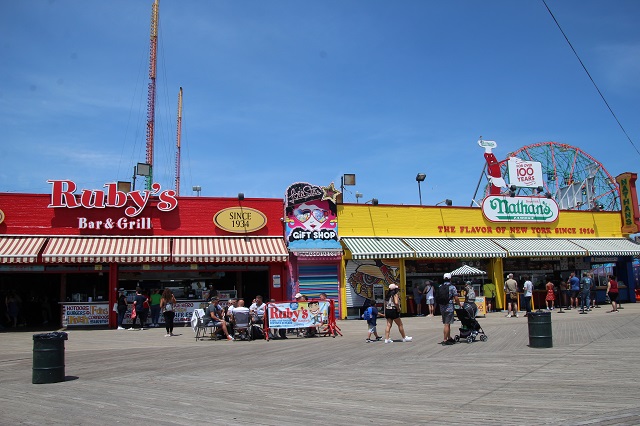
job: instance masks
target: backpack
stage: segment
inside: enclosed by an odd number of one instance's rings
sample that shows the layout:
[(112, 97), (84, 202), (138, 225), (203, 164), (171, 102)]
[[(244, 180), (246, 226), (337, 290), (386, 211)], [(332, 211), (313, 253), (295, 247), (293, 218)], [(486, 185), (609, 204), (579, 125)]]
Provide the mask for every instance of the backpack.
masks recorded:
[(363, 317), (364, 320), (368, 321), (372, 319), (372, 309), (373, 308), (369, 307), (364, 311), (362, 318)]
[(438, 289), (436, 297), (436, 302), (440, 305), (447, 305), (450, 301), (449, 289), (450, 283), (443, 283)]

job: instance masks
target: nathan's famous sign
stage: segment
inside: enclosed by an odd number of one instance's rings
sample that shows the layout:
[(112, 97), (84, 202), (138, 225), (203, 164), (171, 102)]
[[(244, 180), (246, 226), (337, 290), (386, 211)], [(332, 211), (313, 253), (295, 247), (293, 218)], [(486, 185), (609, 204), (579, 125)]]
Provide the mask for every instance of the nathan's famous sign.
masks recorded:
[(544, 197), (520, 197), (498, 196), (488, 196), (483, 200), (482, 207), (482, 212), (486, 219), (493, 222), (543, 222), (547, 223), (557, 221), (559, 212), (558, 206), (555, 200)]

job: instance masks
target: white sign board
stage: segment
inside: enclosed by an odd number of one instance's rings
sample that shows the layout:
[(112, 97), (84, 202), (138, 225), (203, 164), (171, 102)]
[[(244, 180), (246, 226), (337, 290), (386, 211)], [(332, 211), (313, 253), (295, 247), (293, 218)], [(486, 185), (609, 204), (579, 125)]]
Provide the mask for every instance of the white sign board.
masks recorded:
[(526, 161), (516, 157), (512, 157), (508, 160), (509, 184), (519, 187), (536, 188), (543, 185), (543, 180), (541, 164), (540, 162), (530, 161)]

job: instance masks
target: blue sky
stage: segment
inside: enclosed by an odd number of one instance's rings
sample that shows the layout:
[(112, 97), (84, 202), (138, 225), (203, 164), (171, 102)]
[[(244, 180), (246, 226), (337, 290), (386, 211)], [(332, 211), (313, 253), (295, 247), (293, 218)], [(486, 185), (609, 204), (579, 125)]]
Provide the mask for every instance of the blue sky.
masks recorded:
[[(346, 189), (345, 202), (355, 202), (355, 191), (386, 204), (418, 204), (417, 172), (428, 175), (421, 188), (424, 205), (451, 198), (455, 205), (469, 205), (484, 164), (483, 151), (476, 143), (479, 136), (497, 141), (497, 158), (531, 143), (554, 141), (577, 146), (601, 162), (612, 176), (627, 171), (638, 172), (640, 156), (614, 120), (541, 1), (430, 1), (334, 0), (312, 1), (161, 0), (156, 113), (155, 180), (167, 189), (174, 183), (177, 97), (180, 85), (184, 88), (181, 195), (193, 195), (192, 185), (201, 185), (203, 196), (283, 197), (286, 186), (299, 181), (322, 185), (339, 181), (343, 173), (356, 173), (357, 185)], [(98, 189), (108, 182), (131, 179), (134, 164), (144, 162), (149, 33), (152, 0), (0, 0), (0, 191), (50, 193), (49, 179), (71, 179), (84, 188)], [(640, 1), (550, 0), (546, 1), (632, 140), (640, 147)]]

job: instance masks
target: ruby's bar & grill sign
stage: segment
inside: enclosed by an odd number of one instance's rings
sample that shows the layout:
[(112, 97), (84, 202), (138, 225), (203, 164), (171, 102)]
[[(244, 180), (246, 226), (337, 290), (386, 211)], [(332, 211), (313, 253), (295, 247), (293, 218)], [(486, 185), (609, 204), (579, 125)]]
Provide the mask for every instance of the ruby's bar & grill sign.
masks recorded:
[(51, 201), (48, 208), (76, 208), (81, 207), (89, 209), (124, 208), (124, 216), (118, 217), (108, 217), (102, 220), (90, 220), (82, 216), (78, 217), (78, 229), (110, 230), (115, 229), (123, 230), (144, 229), (152, 229), (151, 217), (138, 217), (148, 204), (152, 196), (157, 196), (159, 200), (156, 205), (157, 209), (164, 212), (172, 211), (178, 206), (175, 189), (161, 190), (160, 183), (153, 183), (150, 190), (137, 190), (126, 193), (117, 189), (117, 183), (108, 183), (104, 185), (107, 190), (96, 190), (82, 189), (79, 195), (75, 195), (78, 186), (72, 180), (49, 180), (48, 183), (52, 184)]
[(482, 212), (486, 219), (493, 222), (507, 222), (514, 221), (523, 222), (550, 223), (556, 221), (558, 218), (559, 211), (557, 203), (552, 199), (544, 197), (518, 197), (496, 196), (488, 196), (483, 200), (482, 207)]

